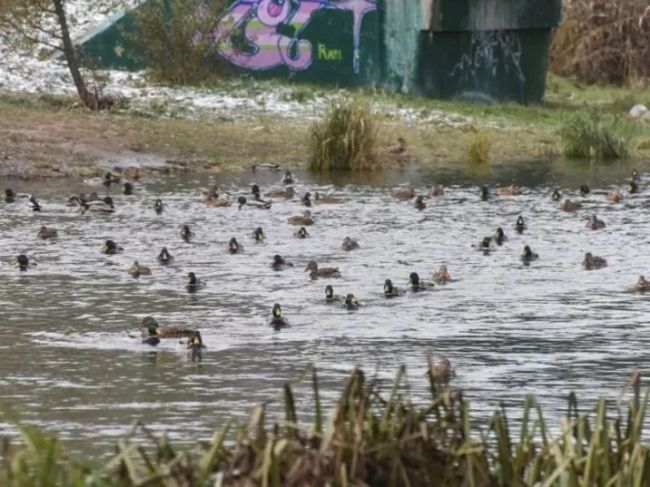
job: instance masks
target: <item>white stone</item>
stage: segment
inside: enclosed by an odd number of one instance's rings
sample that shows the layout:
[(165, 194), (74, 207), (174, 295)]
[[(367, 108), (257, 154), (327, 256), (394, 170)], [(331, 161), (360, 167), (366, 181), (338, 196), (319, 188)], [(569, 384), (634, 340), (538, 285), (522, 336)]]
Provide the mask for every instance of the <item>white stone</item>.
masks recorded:
[(637, 104), (631, 108), (629, 112), (629, 116), (633, 118), (646, 118), (650, 115), (650, 111), (646, 106), (641, 104)]

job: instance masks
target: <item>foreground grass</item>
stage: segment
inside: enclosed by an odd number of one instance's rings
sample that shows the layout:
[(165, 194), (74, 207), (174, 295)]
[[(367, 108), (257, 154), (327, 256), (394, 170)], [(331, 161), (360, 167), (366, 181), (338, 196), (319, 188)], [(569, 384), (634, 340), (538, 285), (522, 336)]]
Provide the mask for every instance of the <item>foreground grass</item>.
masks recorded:
[[(566, 416), (559, 425), (547, 425), (537, 402), (532, 396), (526, 399), (516, 435), (512, 434), (505, 410), (500, 406), (478, 436), (462, 393), (441, 384), (440, 365), (429, 364), (430, 397), (428, 403), (416, 404), (409, 398), (404, 369), (400, 369), (389, 393), (385, 394), (359, 370), (353, 370), (338, 401), (326, 420), (321, 406), (318, 376), (311, 370), (313, 409), (305, 411), (297, 407), (291, 383), (284, 386), (285, 420), (268, 427), (263, 405), (255, 410), (247, 427), (228, 423), (196, 451), (182, 451), (174, 447), (166, 437), (156, 438), (141, 427), (150, 444), (142, 444), (126, 439), (118, 442), (115, 456), (106, 466), (98, 467), (66, 456), (59, 442), (28, 428), (21, 428), (23, 445), (15, 446), (5, 443), (0, 471), (0, 484), (11, 487), (58, 485), (75, 486), (363, 486), (489, 486), (493, 485), (522, 486), (638, 486), (650, 484), (650, 460), (648, 446), (642, 442), (643, 425), (646, 418), (648, 394), (641, 395), (639, 373), (633, 374), (628, 385), (633, 389), (632, 399), (627, 407), (610, 408), (602, 399), (593, 414), (579, 413), (575, 395), (570, 395)], [(309, 428), (300, 423), (298, 415), (305, 412), (315, 419)]]

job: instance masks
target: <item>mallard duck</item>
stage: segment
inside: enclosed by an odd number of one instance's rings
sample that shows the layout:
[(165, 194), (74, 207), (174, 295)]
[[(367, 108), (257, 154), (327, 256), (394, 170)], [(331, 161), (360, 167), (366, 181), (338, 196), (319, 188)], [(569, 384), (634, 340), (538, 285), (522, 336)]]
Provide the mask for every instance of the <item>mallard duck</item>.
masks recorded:
[(529, 263), (538, 259), (539, 255), (531, 250), (531, 248), (527, 245), (526, 245), (521, 255), (521, 260), (525, 263)]
[(159, 338), (192, 338), (199, 332), (195, 329), (187, 328), (176, 326), (167, 327), (162, 327), (155, 318), (150, 316), (143, 318), (141, 332), (143, 336), (155, 336)]
[(103, 179), (102, 184), (107, 187), (111, 186), (113, 184), (119, 184), (121, 181), (121, 177), (116, 175), (114, 175), (110, 172), (106, 172), (104, 175)]
[(163, 247), (160, 252), (157, 258), (159, 263), (163, 265), (165, 265), (169, 264), (173, 262), (174, 258), (168, 251), (167, 247)]
[(264, 194), (265, 196), (275, 198), (293, 199), (295, 195), (295, 190), (291, 185), (283, 189), (272, 190)]
[(304, 272), (310, 272), (310, 279), (316, 279), (320, 277), (329, 278), (337, 278), (341, 276), (338, 268), (330, 267), (319, 268), (318, 264), (313, 260), (308, 262), (308, 264)]
[(293, 174), (288, 169), (284, 174), (283, 179), (282, 177), (281, 183), (285, 185), (290, 185), (294, 184), (294, 179)]
[(155, 213), (159, 215), (162, 213), (164, 209), (164, 205), (161, 199), (156, 199), (154, 203), (154, 209)]
[(450, 382), (451, 378), (455, 376), (455, 372), (451, 366), (449, 359), (442, 359), (439, 363), (435, 364), (429, 371), (430, 377), (435, 383), (442, 384), (447, 384)]
[(524, 220), (523, 216), (519, 215), (514, 226), (515, 230), (520, 234), (522, 234), (527, 227)]
[(33, 195), (29, 195), (28, 203), (33, 212), (40, 212), (42, 208), (38, 201), (36, 199)]
[(311, 198), (311, 194), (310, 192), (306, 192), (301, 199), (301, 203), (305, 206), (307, 207), (311, 207), (313, 204)]
[(286, 261), (282, 256), (278, 255), (274, 255), (273, 259), (272, 268), (273, 270), (278, 271), (284, 270), (287, 267), (293, 267), (293, 263)]
[(360, 305), (356, 297), (352, 294), (347, 294), (347, 295), (344, 301), (344, 305), (346, 309), (350, 311), (357, 310), (360, 306)]
[(197, 291), (206, 287), (205, 281), (198, 280), (194, 272), (189, 272), (187, 276), (187, 281), (186, 288), (188, 292), (192, 293)]
[(290, 326), (289, 325), (288, 321), (282, 317), (282, 310), (280, 305), (277, 303), (273, 305), (272, 313), (272, 317), (270, 321), (269, 320), (269, 325), (273, 327), (276, 330), (283, 328)]
[(495, 235), (493, 238), (494, 242), (499, 246), (504, 245), (502, 244), (508, 240), (508, 239), (504, 232), (504, 230), (500, 227), (498, 227), (496, 231)]
[(417, 272), (413, 272), (409, 274), (409, 279), (408, 283), (412, 292), (417, 292), (432, 289), (435, 285), (432, 283), (421, 282), (419, 276)]
[(480, 190), (480, 198), (482, 201), (486, 201), (489, 199), (490, 195), (490, 190), (488, 186), (487, 185), (483, 185)]
[(257, 227), (254, 231), (252, 235), (253, 238), (256, 243), (260, 243), (264, 241), (265, 239), (265, 235), (263, 230), (262, 227)]
[(561, 194), (557, 189), (553, 191), (552, 196), (552, 200), (555, 201), (560, 201), (562, 196), (561, 195)]
[(151, 269), (145, 266), (141, 266), (137, 260), (132, 263), (134, 264), (126, 271), (133, 277), (137, 279), (141, 276), (146, 275), (151, 275)]
[(216, 195), (215, 197), (205, 200), (204, 201), (205, 205), (210, 207), (219, 208), (230, 207), (232, 204), (232, 199), (228, 196), (223, 196)]
[(5, 190), (5, 194), (4, 199), (5, 203), (14, 203), (15, 201), (16, 195), (13, 189), (9, 188)]
[(644, 276), (642, 275), (640, 276), (639, 276), (638, 280), (633, 288), (637, 291), (641, 291), (642, 292), (650, 290), (650, 282), (646, 280)]
[(415, 197), (415, 190), (412, 188), (398, 188), (392, 191), (391, 196), (396, 199), (404, 201), (412, 199)]
[(16, 257), (15, 265), (19, 268), (20, 271), (26, 271), (35, 264), (30, 264), (29, 259), (26, 255), (22, 254), (21, 254)]
[(89, 213), (87, 212), (98, 214), (110, 214), (115, 212), (115, 208), (113, 200), (109, 195), (101, 199), (93, 201), (81, 201), (81, 213), (84, 214)]
[(602, 229), (606, 227), (606, 225), (604, 221), (599, 219), (596, 215), (592, 215), (588, 221), (587, 226), (587, 228), (589, 228), (593, 230), (597, 230)]
[(193, 358), (200, 355), (203, 350), (207, 348), (204, 344), (200, 333), (198, 330), (193, 333), (191, 337), (188, 338), (186, 346), (187, 350), (191, 353)]
[(582, 196), (584, 197), (591, 192), (590, 188), (588, 185), (584, 184), (580, 186), (579, 191), (581, 195)]
[(301, 239), (304, 239), (308, 237), (309, 235), (305, 227), (301, 227), (298, 231), (294, 233), (294, 237)]
[(629, 183), (629, 193), (632, 194), (638, 194), (639, 192), (639, 185), (637, 181), (633, 180), (632, 179)]
[(421, 211), (425, 209), (426, 208), (426, 204), (424, 201), (424, 197), (422, 196), (417, 196), (416, 200), (415, 198), (414, 206), (417, 210)]
[(333, 288), (330, 284), (325, 287), (325, 301), (328, 305), (329, 304), (336, 302), (340, 302), (340, 296), (334, 294)]
[(211, 187), (206, 189), (201, 190), (201, 197), (204, 202), (207, 202), (214, 199), (219, 199), (218, 186), (215, 185)]
[(270, 207), (271, 201), (264, 200), (261, 196), (261, 192), (259, 187), (257, 184), (253, 184), (251, 188), (251, 189), (253, 196), (255, 202), (260, 203), (264, 206), (269, 205)]
[(641, 181), (641, 178), (639, 172), (635, 169), (634, 168), (631, 172), (631, 180), (637, 182), (637, 183)]
[(359, 245), (357, 241), (347, 236), (346, 236), (343, 241), (342, 245), (342, 249), (346, 251), (353, 251), (351, 250), (359, 249)]
[(444, 195), (444, 187), (440, 184), (433, 184), (429, 186), (428, 195), (430, 197), (439, 197)]
[(328, 194), (322, 194), (318, 192), (315, 193), (315, 194), (313, 203), (318, 204), (337, 204), (341, 202), (341, 200), (340, 199)]
[(272, 201), (258, 201), (248, 202), (244, 196), (240, 196), (238, 199), (238, 209), (240, 210), (246, 206), (255, 208), (260, 209), (270, 209), (272, 205)]
[(404, 290), (394, 287), (392, 282), (390, 279), (386, 279), (384, 285), (384, 296), (388, 298), (396, 297), (404, 294)]
[(126, 195), (133, 195), (134, 189), (134, 188), (133, 184), (129, 182), (125, 182), (123, 185), (123, 194)]
[(231, 254), (237, 254), (243, 252), (243, 246), (241, 246), (238, 242), (235, 237), (234, 237), (230, 239), (230, 240), (227, 247), (227, 251)]
[(486, 254), (490, 252), (492, 248), (492, 237), (484, 237), (478, 244), (477, 246), (478, 250)]
[(110, 240), (106, 240), (104, 245), (102, 248), (102, 253), (109, 255), (114, 255), (123, 251), (122, 247), (117, 245), (113, 240), (109, 239)]
[(181, 226), (180, 234), (181, 238), (187, 243), (189, 243), (194, 236), (194, 234), (191, 230), (189, 226), (190, 225), (185, 224)]
[(446, 265), (441, 265), (439, 269), (433, 274), (432, 281), (436, 284), (442, 285), (446, 284), (452, 280)]
[(314, 224), (314, 220), (312, 219), (310, 210), (304, 210), (303, 215), (296, 215), (288, 218), (288, 223), (293, 225), (297, 225), (306, 226)]
[(597, 256), (592, 255), (590, 252), (586, 252), (584, 259), (583, 264), (586, 270), (595, 270), (603, 268), (607, 266), (607, 262), (604, 258)]
[(56, 229), (45, 227), (47, 226), (41, 226), (41, 227), (37, 235), (37, 237), (44, 240), (57, 238), (58, 236), (58, 232)]
[(561, 207), (561, 210), (567, 212), (574, 212), (579, 210), (582, 209), (582, 204), (579, 202), (574, 202), (569, 199), (566, 199), (563, 203)]
[(515, 184), (511, 184), (510, 186), (505, 187), (501, 187), (497, 189), (497, 192), (499, 196), (513, 196), (521, 194), (518, 188)]
[(606, 197), (607, 201), (614, 203), (619, 203), (623, 200), (623, 196), (621, 192), (617, 190), (613, 190), (613, 191), (608, 192)]

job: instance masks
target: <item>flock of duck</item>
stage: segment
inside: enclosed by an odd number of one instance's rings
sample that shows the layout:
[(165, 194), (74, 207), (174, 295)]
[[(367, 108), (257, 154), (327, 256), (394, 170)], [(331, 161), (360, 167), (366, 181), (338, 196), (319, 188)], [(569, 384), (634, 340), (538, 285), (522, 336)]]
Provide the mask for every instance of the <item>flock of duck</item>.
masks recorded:
[[(289, 171), (285, 171), (276, 188), (263, 193), (258, 184), (253, 184), (249, 195), (234, 196), (227, 193), (220, 193), (217, 187), (204, 190), (201, 195), (201, 202), (208, 207), (224, 208), (236, 205), (239, 210), (253, 209), (266, 210), (271, 209), (274, 199), (297, 200), (305, 208), (302, 212), (287, 219), (287, 224), (298, 227), (293, 235), (300, 240), (309, 236), (307, 228), (316, 223), (310, 209), (316, 205), (341, 203), (335, 196), (306, 192), (301, 196), (296, 193), (294, 175)], [(156, 347), (165, 338), (180, 339), (194, 355), (205, 348), (199, 329), (171, 326), (161, 326), (155, 318), (150, 316), (143, 319), (137, 338), (144, 344)], [(398, 288), (389, 278), (384, 281), (383, 292), (384, 298), (393, 298), (409, 293), (425, 292), (437, 286), (454, 282), (446, 266), (442, 265), (429, 279), (423, 279), (415, 272), (410, 273), (407, 288)], [(78, 207), (81, 214), (111, 215), (116, 209), (114, 201), (110, 196), (100, 197), (97, 193), (73, 195), (68, 200), (68, 205)], [(415, 211), (421, 211), (426, 208), (427, 200), (442, 197), (445, 191), (441, 185), (431, 185), (426, 194), (417, 194), (414, 188), (399, 188), (392, 191), (391, 196), (397, 200), (411, 202)], [(361, 304), (352, 293), (342, 297), (335, 294), (333, 286), (329, 283), (324, 289), (324, 302), (333, 305), (337, 304), (351, 311), (357, 310)], [(117, 184), (124, 195), (133, 195), (134, 185), (109, 172), (102, 177), (86, 183), (109, 188)], [(304, 269), (312, 280), (323, 278), (333, 279), (342, 276), (337, 267), (322, 267), (314, 260), (310, 260)], [(499, 227), (494, 234), (485, 237), (476, 244), (477, 250), (488, 254), (493, 248), (503, 245), (508, 239), (503, 228)], [(493, 197), (505, 197), (519, 195), (519, 189), (514, 185), (493, 189), (485, 185), (480, 188), (480, 198), (485, 201)], [(25, 198), (33, 211), (41, 212), (41, 205), (34, 195), (18, 195), (11, 189), (6, 189), (4, 200), (7, 204), (15, 203), (20, 198)], [(277, 331), (290, 325), (277, 302), (272, 308), (268, 324)], [(555, 190), (550, 197), (560, 204), (560, 209), (566, 212), (576, 212), (583, 208), (579, 200), (564, 199), (559, 191)], [(600, 269), (608, 265), (605, 259), (588, 252), (584, 255), (583, 265), (586, 270)], [(188, 272), (185, 289), (189, 293), (200, 291), (206, 284), (193, 272)], [(151, 268), (142, 265), (136, 260), (126, 271), (135, 279), (152, 274)], [(280, 271), (295, 265), (280, 255), (274, 255), (270, 265), (273, 270)], [(113, 240), (106, 240), (101, 250), (104, 254), (111, 255), (121, 253), (124, 249)], [(540, 258), (527, 244), (519, 257), (525, 266)], [(157, 255), (158, 264), (165, 266), (173, 263), (174, 257), (164, 246)], [(37, 234), (38, 238), (46, 240), (58, 238), (57, 229), (42, 226)], [(26, 254), (16, 256), (15, 263), (20, 271), (26, 271), (34, 265)], [(641, 178), (635, 169), (629, 182), (628, 193), (639, 193)], [(235, 238), (231, 238), (225, 250), (232, 255), (243, 252), (243, 245)], [(340, 246), (346, 253), (360, 248), (359, 242), (346, 236)], [(595, 231), (605, 228), (606, 223), (593, 214), (589, 219), (586, 226)], [(195, 235), (189, 225), (185, 224), (180, 227), (179, 237), (186, 242), (191, 242)], [(625, 198), (621, 191), (602, 192), (608, 202), (619, 203)], [(257, 227), (250, 233), (254, 242), (258, 243), (266, 240), (263, 227)], [(526, 222), (523, 216), (519, 215), (513, 225), (515, 231), (522, 235), (526, 229)], [(635, 291), (650, 291), (650, 283), (641, 275), (635, 285)], [(164, 213), (165, 203), (160, 199), (156, 199), (151, 210), (158, 214)], [(443, 360), (441, 375), (448, 375), (452, 372), (449, 363)], [(592, 192), (586, 184), (578, 190), (583, 197)]]

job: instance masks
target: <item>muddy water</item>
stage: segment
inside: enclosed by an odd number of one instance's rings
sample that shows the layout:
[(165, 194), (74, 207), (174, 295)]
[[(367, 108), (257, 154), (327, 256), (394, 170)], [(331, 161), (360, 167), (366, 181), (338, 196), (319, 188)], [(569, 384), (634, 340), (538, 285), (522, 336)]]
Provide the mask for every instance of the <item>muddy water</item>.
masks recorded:
[[(198, 188), (211, 182), (235, 194), (247, 193), (253, 181), (268, 189), (279, 180), (279, 174), (242, 174), (203, 178), (145, 180), (137, 183), (135, 196), (124, 196), (113, 190), (118, 212), (108, 217), (83, 216), (65, 204), (70, 193), (93, 190), (80, 182), (28, 183), (4, 180), (1, 185), (38, 195), (44, 211), (34, 214), (23, 199), (12, 205), (0, 204), (0, 402), (20, 412), (24, 420), (64, 437), (71, 449), (104, 456), (136, 419), (181, 441), (207, 437), (226, 417), (246, 418), (253, 404), (279, 398), (282, 385), (312, 363), (319, 367), (326, 398), (330, 401), (355, 363), (383, 379), (391, 378), (399, 364), (408, 365), (410, 385), (417, 396), (425, 395), (425, 357), (429, 351), (449, 358), (457, 371), (456, 385), (465, 389), (477, 417), (485, 417), (500, 399), (516, 413), (526, 392), (540, 397), (548, 417), (556, 420), (564, 411), (567, 392), (576, 390), (587, 407), (599, 395), (616, 398), (630, 371), (650, 363), (649, 297), (629, 292), (639, 273), (650, 274), (649, 227), (650, 190), (626, 198), (623, 204), (611, 205), (598, 192), (625, 185), (630, 165), (595, 167), (538, 162), (496, 168), (490, 173), (469, 176), (460, 170), (412, 171), (372, 176), (317, 179), (299, 173), (298, 192), (319, 190), (339, 196), (343, 204), (316, 206), (309, 239), (296, 240), (286, 218), (303, 210), (298, 201), (276, 201), (270, 211), (208, 208), (198, 201)], [(173, 339), (153, 349), (128, 336), (145, 315), (154, 315), (162, 323), (199, 327), (208, 347), (200, 361), (192, 361)], [(443, 262), (457, 282), (430, 291), (385, 301), (381, 288), (386, 277), (403, 287), (413, 270), (425, 280)], [(445, 197), (432, 200), (423, 212), (390, 197), (392, 187), (411, 184), (422, 190), (433, 181), (446, 184)], [(587, 182), (595, 191), (582, 200), (586, 209), (573, 215), (561, 212), (549, 196), (555, 186), (576, 198), (576, 188)], [(356, 313), (323, 303), (323, 288), (330, 282), (338, 294), (354, 293), (363, 305)], [(479, 200), (478, 184), (504, 185), (515, 181), (523, 188), (522, 196)], [(340, 267), (341, 279), (311, 281), (303, 268), (308, 260)], [(510, 241), (487, 256), (471, 247), (500, 226), (505, 229)], [(274, 302), (280, 302), (292, 327), (276, 333), (266, 326)], [(608, 258), (608, 268), (589, 272), (580, 265), (585, 251)], [(134, 259), (152, 267), (153, 275), (136, 281), (125, 272)], [(9, 263), (17, 253), (27, 253), (38, 265), (23, 274)], [(186, 272), (194, 271), (208, 286), (194, 295), (184, 288)], [(61, 237), (54, 241), (39, 241), (35, 235), (42, 224), (58, 228)], [(518, 258), (525, 243), (541, 255), (539, 261), (524, 267)], [(278, 273), (269, 267), (274, 253), (283, 255), (296, 266)], [(586, 217), (594, 212), (607, 222), (607, 229), (595, 232), (585, 228)], [(158, 266), (155, 256), (163, 245), (177, 258), (171, 267)], [(105, 256), (99, 251), (108, 237), (125, 248), (121, 255)], [(243, 255), (228, 255), (225, 245), (233, 235), (246, 247)], [(362, 248), (346, 254), (339, 246), (346, 235), (357, 238)], [(511, 227), (520, 213), (528, 220), (528, 231), (518, 236)], [(182, 242), (178, 230), (186, 222), (196, 234), (192, 243)], [(267, 242), (255, 245), (250, 235), (257, 225), (265, 229)], [(156, 215), (151, 206), (158, 196), (167, 204), (163, 215)], [(12, 432), (8, 425), (1, 424), (2, 433)]]

